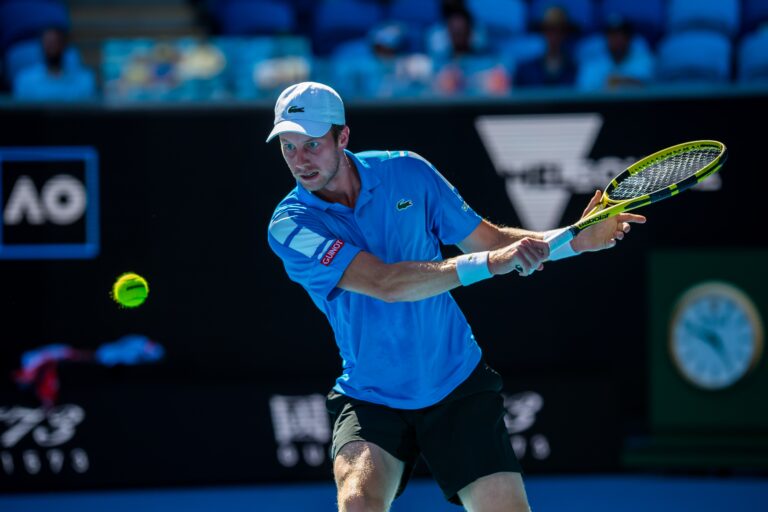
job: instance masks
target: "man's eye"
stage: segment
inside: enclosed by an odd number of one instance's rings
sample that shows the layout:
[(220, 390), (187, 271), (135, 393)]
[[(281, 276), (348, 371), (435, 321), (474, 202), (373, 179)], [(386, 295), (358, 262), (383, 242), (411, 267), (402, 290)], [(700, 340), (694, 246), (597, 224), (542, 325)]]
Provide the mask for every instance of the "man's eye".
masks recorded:
[(311, 149), (316, 149), (319, 145), (319, 143), (315, 141), (307, 143), (307, 146)]
[(294, 149), (294, 145), (292, 144), (285, 144), (284, 147), (286, 150), (290, 151)]

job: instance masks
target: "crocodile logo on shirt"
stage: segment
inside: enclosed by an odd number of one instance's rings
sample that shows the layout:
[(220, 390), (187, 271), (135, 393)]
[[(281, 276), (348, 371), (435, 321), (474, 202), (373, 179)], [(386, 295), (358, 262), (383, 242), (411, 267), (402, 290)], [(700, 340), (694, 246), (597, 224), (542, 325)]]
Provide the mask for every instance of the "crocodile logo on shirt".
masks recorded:
[(413, 201), (408, 199), (402, 199), (397, 202), (396, 207), (397, 211), (402, 211), (413, 206)]
[(290, 113), (302, 113), (305, 111), (303, 107), (293, 105), (289, 107), (287, 112)]

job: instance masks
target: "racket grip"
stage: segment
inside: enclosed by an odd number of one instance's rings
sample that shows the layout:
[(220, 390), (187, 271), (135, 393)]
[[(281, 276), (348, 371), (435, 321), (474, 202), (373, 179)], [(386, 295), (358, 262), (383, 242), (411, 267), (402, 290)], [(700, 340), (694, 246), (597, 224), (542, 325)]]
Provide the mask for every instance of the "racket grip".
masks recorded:
[(565, 228), (565, 229), (556, 231), (556, 232), (544, 238), (544, 241), (548, 243), (549, 247), (550, 253), (551, 254), (564, 245), (574, 239), (575, 233), (575, 229), (571, 228)]

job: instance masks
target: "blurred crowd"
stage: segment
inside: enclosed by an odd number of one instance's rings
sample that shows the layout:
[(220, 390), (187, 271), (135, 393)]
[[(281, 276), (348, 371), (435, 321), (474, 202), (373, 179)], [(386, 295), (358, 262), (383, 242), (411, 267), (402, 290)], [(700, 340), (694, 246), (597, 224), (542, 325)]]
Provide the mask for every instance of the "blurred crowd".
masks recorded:
[[(95, 97), (142, 100), (201, 100), (273, 98), (286, 84), (309, 79), (327, 82), (349, 98), (470, 97), (504, 97), (524, 89), (560, 87), (578, 91), (599, 91), (656, 86), (747, 83), (768, 85), (768, 0), (749, 0), (485, 0), (201, 0), (193, 1), (208, 37), (172, 40), (113, 39), (103, 42), (99, 69), (90, 69), (82, 64), (77, 48), (68, 44), (66, 12), (55, 14), (46, 22), (40, 10), (10, 9), (21, 4), (57, 4), (52, 0), (0, 0), (0, 43), (3, 54), (3, 81), (6, 91), (21, 100), (54, 99), (71, 100)], [(35, 22), (22, 19), (23, 12), (34, 12)], [(18, 30), (26, 22), (32, 29)]]

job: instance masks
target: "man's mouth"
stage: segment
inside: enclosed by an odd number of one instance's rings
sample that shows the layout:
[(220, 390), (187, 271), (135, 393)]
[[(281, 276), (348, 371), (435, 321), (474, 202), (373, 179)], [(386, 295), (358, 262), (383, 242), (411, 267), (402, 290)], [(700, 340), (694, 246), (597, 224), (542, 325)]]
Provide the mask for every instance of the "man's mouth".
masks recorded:
[(311, 180), (318, 176), (320, 172), (316, 171), (312, 171), (314, 172), (300, 174), (299, 177), (304, 180)]

